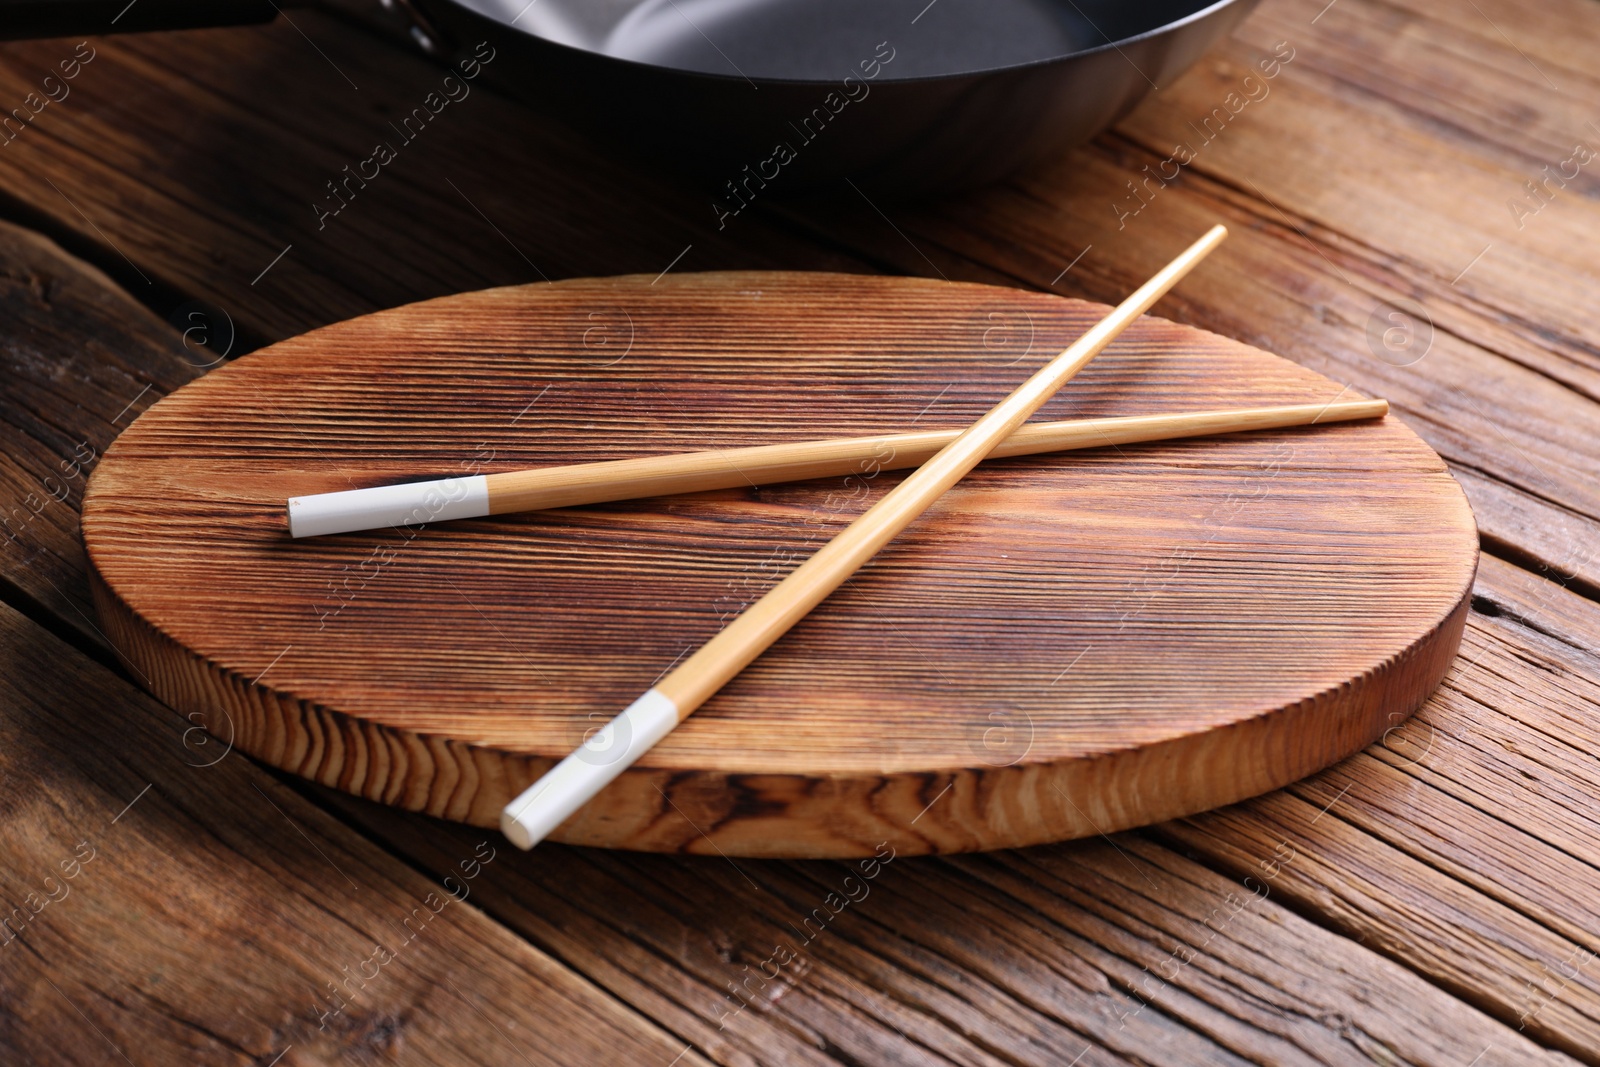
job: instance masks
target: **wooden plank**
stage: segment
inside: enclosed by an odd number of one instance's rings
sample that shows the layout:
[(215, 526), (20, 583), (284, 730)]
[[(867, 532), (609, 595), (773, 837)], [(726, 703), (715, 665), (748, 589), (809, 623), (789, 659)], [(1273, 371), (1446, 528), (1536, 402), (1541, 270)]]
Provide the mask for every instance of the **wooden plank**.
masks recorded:
[(1595, 893), (1600, 842), (1591, 811), (1600, 773), (1594, 754), (1600, 739), (1591, 714), (1600, 696), (1600, 607), (1498, 560), (1486, 558), (1480, 572), (1477, 604), (1456, 670), (1418, 716), (1367, 753), (1279, 794), (1167, 826), (1162, 836), (1244, 877), (1262, 878), (1261, 863), (1278, 859), (1277, 898), (1414, 967), (1524, 1032), (1592, 1063), (1600, 1046), (1600, 969), (1590, 966), (1600, 948), (1600, 893)]
[[(897, 858), (851, 889), (861, 897), (807, 943), (794, 931), (853, 872), (849, 865), (745, 860), (688, 864), (660, 857), (593, 853), (555, 845), (500, 867), (481, 892), (486, 909), (633, 1002), (657, 1004), (671, 991), (673, 1028), (686, 1033), (821, 1036), (829, 1045), (875, 1063), (894, 1032), (960, 1062), (1060, 1063), (1129, 1059), (1164, 1062), (1339, 1062), (1386, 1053), (1401, 1062), (1464, 1063), (1491, 1047), (1480, 1063), (1565, 1061), (1538, 1051), (1524, 1036), (1463, 1009), (1419, 977), (1150, 841), (1120, 834), (1114, 843), (1096, 841), (945, 860)], [(425, 824), (329, 792), (326, 799), (426, 866), (458, 848), (462, 828)], [(609, 957), (610, 928), (620, 911), (632, 959), (625, 975)], [(777, 979), (752, 979), (741, 1010), (728, 987), (776, 969)], [(1439, 1009), (1449, 1013), (1450, 1025), (1416, 1026), (1416, 1018)]]
[(0, 548), (4, 577), (26, 601), (37, 605), (79, 634), (95, 636), (94, 610), (81, 577), (85, 567), (77, 520), (88, 475), (117, 434), (165, 393), (196, 376), (217, 358), (208, 350), (203, 330), (185, 338), (97, 271), (31, 231), (0, 222), (0, 312), (6, 324), (4, 345), (0, 347), (0, 373), (5, 377), (4, 408), (6, 448), (0, 451)]
[[(204, 297), (227, 312), (250, 344), (279, 339), (330, 321), (431, 296), (505, 283), (582, 275), (798, 265), (819, 269), (861, 269), (859, 258), (832, 252), (754, 218), (717, 231), (708, 197), (596, 153), (584, 139), (479, 85), (441, 114), (334, 217), (319, 216), (318, 207), (337, 203), (328, 188), (383, 140), (400, 141), (388, 121), (418, 105), (447, 72), (433, 64), (312, 10), (264, 27), (96, 39), (66, 101), (50, 105), (0, 155), (0, 176), (13, 209), (102, 263), (137, 295), (169, 310), (169, 291)], [(9, 42), (0, 53), (0, 83), (19, 96), (29, 91), (36, 72), (73, 53), (74, 42)]]
[(471, 901), (482, 874), (508, 858), (505, 844), (479, 838), (449, 864), (445, 881), (425, 877), (353, 833), (241, 756), (184, 744), (190, 724), (7, 607), (0, 604), (0, 658), (12, 665), (48, 665), (48, 670), (7, 670), (0, 678), (0, 767), (7, 832), (0, 869), (0, 1059), (29, 1063), (186, 1062), (323, 1063), (349, 1056), (405, 1056), (407, 1062), (450, 1064), (471, 1048), (475, 1063), (624, 1062), (651, 1065), (704, 1062), (680, 1041), (484, 917)]

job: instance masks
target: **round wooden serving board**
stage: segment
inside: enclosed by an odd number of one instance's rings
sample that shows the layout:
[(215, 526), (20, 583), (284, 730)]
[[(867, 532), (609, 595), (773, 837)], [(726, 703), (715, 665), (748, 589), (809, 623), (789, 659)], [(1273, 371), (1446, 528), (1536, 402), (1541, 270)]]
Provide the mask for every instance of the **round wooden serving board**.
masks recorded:
[[(1017, 290), (919, 280), (795, 273), (718, 273), (575, 280), (456, 295), (329, 326), (223, 365), (150, 408), (112, 445), (93, 475), (82, 519), (105, 633), (154, 693), (221, 740), (190, 759), (199, 764), (229, 745), (308, 778), (406, 809), (492, 827), (500, 807), (903, 476), (838, 478), (294, 541), (285, 525), (286, 497), (419, 478), (781, 441), (964, 426), (1107, 311), (1099, 305)], [(1010, 847), (1111, 831), (1222, 805), (1284, 785), (1372, 743), (1417, 708), (1442, 677), (1459, 644), (1478, 552), (1473, 516), (1442, 460), (1395, 419), (1010, 459), (983, 464), (852, 580), (553, 836), (566, 842), (650, 850), (778, 856), (862, 856), (887, 841), (902, 854)], [(1286, 360), (1213, 334), (1146, 316), (1042, 410), (1040, 420), (1334, 400), (1341, 386)]]

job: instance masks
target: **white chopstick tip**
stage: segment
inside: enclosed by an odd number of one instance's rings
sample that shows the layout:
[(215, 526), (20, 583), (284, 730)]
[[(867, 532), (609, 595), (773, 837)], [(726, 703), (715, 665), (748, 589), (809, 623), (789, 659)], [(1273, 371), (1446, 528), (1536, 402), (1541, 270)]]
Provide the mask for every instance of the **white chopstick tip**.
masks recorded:
[(529, 850), (539, 841), (533, 835), (531, 828), (512, 814), (509, 806), (501, 812), (499, 823), (502, 834), (516, 847), (523, 850)]
[(512, 844), (526, 851), (539, 843), (675, 728), (680, 720), (678, 707), (668, 696), (652, 688), (590, 737), (573, 752), (504, 807), (500, 817), (500, 830)]
[(487, 478), (483, 474), (384, 486), (291, 498), (287, 503), (287, 515), (291, 537), (300, 538), (464, 518), (484, 517), (490, 514)]

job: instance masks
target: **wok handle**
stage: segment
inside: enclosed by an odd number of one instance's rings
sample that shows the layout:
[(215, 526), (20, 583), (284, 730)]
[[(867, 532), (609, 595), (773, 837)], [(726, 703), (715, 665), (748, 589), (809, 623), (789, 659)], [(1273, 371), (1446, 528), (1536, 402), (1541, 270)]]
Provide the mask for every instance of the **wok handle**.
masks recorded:
[(0, 0), (0, 39), (11, 40), (67, 36), (80, 37), (112, 33), (227, 26), (272, 21), (279, 9), (271, 0), (97, 0)]

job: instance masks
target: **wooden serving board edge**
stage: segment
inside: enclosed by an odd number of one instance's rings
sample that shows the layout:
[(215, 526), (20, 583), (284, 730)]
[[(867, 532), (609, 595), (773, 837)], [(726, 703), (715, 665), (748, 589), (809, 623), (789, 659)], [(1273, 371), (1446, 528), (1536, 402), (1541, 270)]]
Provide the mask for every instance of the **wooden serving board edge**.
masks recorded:
[[(1328, 766), (1325, 722), (1321, 749), (1297, 744), (1297, 736), (1330, 713), (1324, 705), (1336, 699), (1352, 710), (1340, 715), (1334, 731), (1340, 760), (1372, 744), (1410, 717), (1442, 681), (1457, 653), (1471, 605), (1470, 577), (1453, 609), (1421, 638), (1377, 667), (1305, 700), (1234, 724), (1086, 759), (881, 775), (705, 774), (692, 776), (635, 765), (550, 838), (559, 842), (655, 852), (783, 858), (872, 856), (885, 842), (903, 856), (1019, 847), (1103, 834), (1187, 815), (1278, 789)], [(90, 582), (97, 613), (118, 656), (153, 694), (217, 739), (221, 754), (236, 749), (272, 766), (369, 800), (470, 825), (495, 827), (502, 807), (555, 762), (445, 737), (377, 725), (246, 679), (185, 648), (144, 619), (101, 579), (91, 557)], [(1123, 783), (1114, 796), (1105, 783)]]

